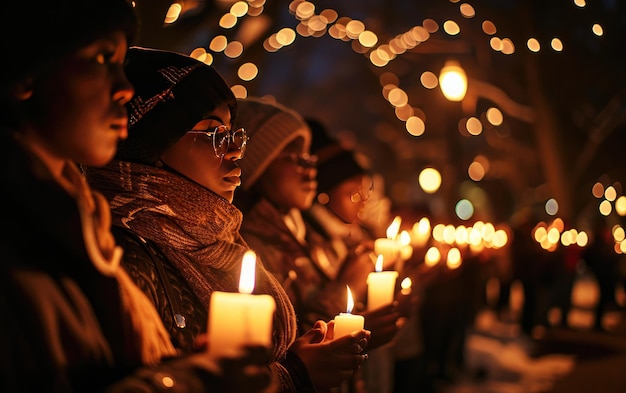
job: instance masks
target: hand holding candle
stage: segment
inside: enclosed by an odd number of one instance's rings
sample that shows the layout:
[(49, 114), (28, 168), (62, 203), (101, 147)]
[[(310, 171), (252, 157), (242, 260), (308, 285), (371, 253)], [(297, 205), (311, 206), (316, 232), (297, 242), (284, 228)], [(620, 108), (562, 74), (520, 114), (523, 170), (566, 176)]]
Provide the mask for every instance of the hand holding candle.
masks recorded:
[(210, 302), (208, 326), (209, 353), (216, 357), (237, 355), (242, 347), (246, 345), (258, 345), (272, 347), (272, 319), (276, 307), (274, 299), (268, 295), (252, 295), (255, 283), (256, 255), (251, 251), (247, 251), (243, 258), (239, 286), (239, 293), (220, 292), (216, 291), (211, 295)]
[(396, 271), (382, 271), (383, 263), (383, 259), (382, 255), (379, 255), (375, 266), (376, 271), (369, 274), (367, 279), (368, 291), (368, 296), (367, 305), (370, 310), (374, 309), (393, 302), (395, 289), (395, 284), (398, 274)]
[(352, 296), (349, 286), (345, 286), (347, 287), (347, 313), (341, 313), (334, 318), (335, 323), (334, 326), (334, 331), (333, 338), (336, 339), (352, 333), (352, 332), (360, 330), (364, 328), (364, 317), (360, 315), (355, 315), (351, 314), (352, 310), (354, 306), (354, 302)]

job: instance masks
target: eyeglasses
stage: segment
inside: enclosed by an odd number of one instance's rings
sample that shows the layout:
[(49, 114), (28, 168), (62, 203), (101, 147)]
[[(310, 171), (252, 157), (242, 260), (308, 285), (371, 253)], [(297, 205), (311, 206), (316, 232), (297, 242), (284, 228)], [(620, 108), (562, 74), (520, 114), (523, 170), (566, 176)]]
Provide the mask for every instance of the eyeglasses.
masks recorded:
[(298, 153), (292, 152), (294, 153), (283, 153), (278, 156), (278, 158), (286, 159), (293, 164), (298, 166), (298, 167), (306, 169), (311, 168), (315, 168), (317, 164), (318, 158), (317, 156), (306, 153)]
[(206, 130), (191, 130), (187, 133), (194, 134), (202, 134), (211, 139), (215, 155), (219, 158), (223, 158), (230, 150), (232, 146), (241, 153), (239, 158), (242, 158), (246, 149), (248, 138), (244, 128), (240, 128), (232, 132), (226, 125), (219, 125), (219, 126)]

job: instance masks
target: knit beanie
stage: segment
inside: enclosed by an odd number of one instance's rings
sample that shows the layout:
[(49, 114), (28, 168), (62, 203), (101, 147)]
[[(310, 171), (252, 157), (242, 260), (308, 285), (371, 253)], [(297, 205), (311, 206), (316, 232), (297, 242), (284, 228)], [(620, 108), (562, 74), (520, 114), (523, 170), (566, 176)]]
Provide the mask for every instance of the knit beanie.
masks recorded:
[(244, 127), (250, 139), (247, 146), (245, 155), (239, 164), (242, 170), (242, 186), (243, 190), (249, 190), (283, 149), (290, 143), (299, 137), (303, 138), (305, 151), (309, 151), (311, 140), (311, 131), (301, 115), (295, 111), (280, 104), (254, 97), (249, 97), (245, 99), (238, 99), (238, 108), (236, 124), (235, 128)]
[(134, 39), (137, 28), (137, 18), (130, 2), (126, 0), (12, 0), (1, 3), (3, 20), (0, 26), (0, 53), (3, 53), (3, 70), (0, 85), (3, 89), (13, 81), (28, 74), (42, 72), (51, 64), (77, 49), (111, 32), (121, 30), (126, 32), (126, 37), (129, 43)]
[(233, 119), (236, 112), (236, 100), (228, 85), (213, 67), (188, 56), (174, 52), (136, 47), (131, 47), (128, 52), (125, 69), (128, 79), (135, 88), (135, 96), (127, 105), (129, 116), (129, 134), (127, 139), (119, 143), (116, 159), (154, 166), (162, 154), (218, 106), (224, 102), (228, 104)]
[(308, 118), (306, 121), (312, 132), (311, 154), (318, 156), (317, 171), (318, 193), (328, 193), (340, 183), (357, 175), (367, 174), (368, 173), (355, 159), (353, 151), (346, 149), (336, 140), (329, 135), (325, 126), (317, 120)]

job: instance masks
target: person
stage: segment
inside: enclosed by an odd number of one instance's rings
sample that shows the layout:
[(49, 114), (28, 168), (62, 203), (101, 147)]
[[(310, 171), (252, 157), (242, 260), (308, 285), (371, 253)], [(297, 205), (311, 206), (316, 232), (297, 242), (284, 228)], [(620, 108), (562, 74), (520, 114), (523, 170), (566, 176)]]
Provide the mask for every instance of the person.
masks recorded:
[[(104, 167), (86, 169), (88, 181), (111, 201), (114, 231), (118, 240), (128, 250), (127, 267), (133, 278), (155, 304), (177, 348), (187, 354), (206, 338), (209, 300), (214, 291), (237, 292), (243, 254), (250, 249), (238, 232), (243, 215), (232, 203), (235, 190), (240, 184), (241, 171), (237, 162), (247, 150), (249, 144), (245, 129), (231, 127), (237, 111), (237, 101), (226, 83), (212, 66), (176, 52), (134, 47), (128, 50), (126, 72), (136, 91), (135, 96), (129, 103), (130, 125), (128, 138), (120, 143), (116, 159)], [(262, 259), (257, 259), (254, 294), (269, 294), (275, 301), (271, 373), (274, 385), (282, 392), (309, 392), (322, 391), (340, 383), (364, 361), (369, 332), (363, 329), (340, 339), (332, 340), (332, 325), (320, 321), (310, 330), (296, 339), (295, 314), (289, 299), (281, 286), (264, 268)]]
[(3, 252), (0, 279), (0, 307), (4, 320), (0, 329), (0, 372), (3, 392), (110, 392), (133, 391), (152, 392), (260, 391), (269, 386), (269, 375), (254, 366), (268, 361), (266, 354), (253, 349), (245, 356), (215, 362), (202, 353), (181, 357), (177, 355), (155, 309), (119, 264), (123, 251), (114, 241), (109, 229), (109, 207), (104, 197), (90, 188), (81, 173), (78, 164), (102, 166), (114, 157), (118, 140), (126, 138), (128, 120), (125, 105), (133, 95), (134, 89), (125, 76), (123, 65), (127, 49), (136, 32), (137, 22), (132, 5), (125, 0), (59, 0), (55, 2), (37, 0), (30, 2), (9, 2), (2, 7), (6, 19), (0, 27), (3, 38), (0, 48), (6, 57), (1, 84), (1, 106), (0, 159), (5, 169), (0, 176), (4, 187), (0, 200), (5, 209), (3, 223), (7, 228), (0, 241)]
[[(304, 213), (310, 209), (317, 192), (318, 184), (316, 166), (320, 157), (310, 155), (312, 131), (304, 118), (297, 112), (279, 103), (258, 97), (250, 97), (238, 100), (237, 126), (251, 130), (251, 140), (255, 140), (241, 161), (242, 172), (242, 189), (235, 195), (235, 204), (245, 213), (241, 231), (243, 237), (262, 258), (266, 266), (282, 284), (294, 305), (298, 319), (299, 329), (304, 332), (317, 320), (329, 320), (347, 309), (346, 285), (349, 289), (356, 304), (351, 312), (365, 316), (365, 328), (371, 331), (371, 339), (368, 345), (368, 355), (381, 346), (390, 342), (396, 334), (403, 321), (396, 302), (371, 310), (366, 310), (364, 304), (367, 288), (367, 275), (374, 270), (374, 264), (367, 247), (357, 253), (345, 250), (351, 257), (346, 258), (335, 250), (324, 234), (311, 227), (304, 218)], [(350, 381), (343, 385), (341, 389), (358, 391), (364, 389), (360, 368)]]

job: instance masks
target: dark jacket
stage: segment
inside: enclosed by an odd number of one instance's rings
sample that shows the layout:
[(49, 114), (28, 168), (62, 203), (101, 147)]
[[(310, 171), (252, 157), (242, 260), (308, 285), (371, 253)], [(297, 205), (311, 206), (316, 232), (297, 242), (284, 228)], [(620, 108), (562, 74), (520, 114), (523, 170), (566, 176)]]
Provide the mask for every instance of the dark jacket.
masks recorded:
[(23, 149), (7, 131), (1, 131), (0, 136), (0, 159), (3, 169), (0, 174), (3, 190), (0, 194), (0, 202), (4, 209), (3, 219), (4, 233), (0, 238), (0, 312), (2, 319), (0, 326), (0, 378), (3, 392), (36, 392), (161, 391), (159, 373), (170, 375), (175, 381), (174, 391), (201, 391), (203, 373), (191, 368), (182, 369), (174, 362), (151, 368), (138, 367), (139, 356), (130, 337), (130, 325), (121, 305), (117, 280), (104, 276), (95, 269), (89, 259), (82, 239), (81, 224), (75, 200), (59, 186), (41, 162)]

